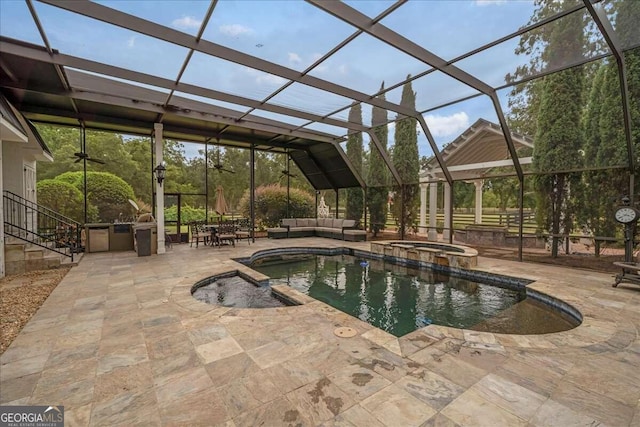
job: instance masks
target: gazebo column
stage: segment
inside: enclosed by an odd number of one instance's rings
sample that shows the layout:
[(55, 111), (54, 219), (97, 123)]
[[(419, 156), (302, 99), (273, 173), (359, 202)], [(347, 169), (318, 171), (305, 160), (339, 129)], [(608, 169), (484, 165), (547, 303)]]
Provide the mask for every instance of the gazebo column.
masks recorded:
[[(155, 182), (156, 188), (156, 210), (157, 232), (157, 253), (161, 254), (165, 253), (165, 232), (164, 209), (164, 193), (163, 186), (156, 178)], [(163, 123), (155, 123), (154, 126), (155, 147), (156, 167), (163, 163)], [(180, 230), (178, 230), (178, 236), (180, 236)]]
[(419, 225), (421, 233), (425, 233), (426, 223), (426, 215), (427, 193), (427, 188), (426, 184), (420, 184), (420, 210)]
[(484, 180), (474, 180), (475, 190), (475, 218), (474, 222), (477, 224), (482, 224), (482, 206), (483, 196), (482, 189), (483, 191)]
[(437, 182), (431, 182), (429, 185), (429, 222), (428, 239), (432, 241), (437, 241), (438, 237), (436, 228), (437, 224), (437, 203), (438, 195), (437, 186), (438, 186)]
[(444, 221), (443, 240), (449, 241), (451, 234), (452, 230), (451, 205), (451, 188), (450, 183), (444, 182)]

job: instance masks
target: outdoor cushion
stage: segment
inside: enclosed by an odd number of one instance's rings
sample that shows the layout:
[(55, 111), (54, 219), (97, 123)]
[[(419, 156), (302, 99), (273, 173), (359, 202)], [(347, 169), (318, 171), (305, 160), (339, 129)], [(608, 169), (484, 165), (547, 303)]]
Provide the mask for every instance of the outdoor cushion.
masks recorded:
[[(337, 230), (331, 227), (315, 227), (315, 230), (318, 232), (331, 233)], [(339, 230), (338, 230), (337, 231), (341, 231)]]
[(318, 220), (318, 226), (321, 227), (331, 227), (332, 225), (332, 218), (321, 218), (319, 219)]
[(296, 219), (294, 218), (285, 218), (281, 220), (281, 225), (284, 226), (295, 227), (296, 225)]
[(366, 241), (366, 234), (367, 234), (365, 230), (344, 230), (343, 236), (345, 241)]
[(267, 232), (269, 237), (272, 238), (284, 238), (288, 237), (288, 229), (284, 228), (267, 228)]
[(348, 219), (344, 219), (343, 222), (342, 227), (354, 227), (356, 222), (355, 220)]
[(285, 218), (281, 220), (282, 227), (267, 229), (269, 237), (277, 238), (288, 237), (300, 237), (313, 236), (343, 239), (353, 241), (357, 241), (366, 240), (366, 231), (354, 229), (356, 221), (351, 219), (331, 218)]
[(355, 235), (362, 234), (366, 235), (366, 231), (365, 230), (349, 229), (343, 231), (345, 235)]
[(291, 232), (296, 231), (311, 231), (311, 232), (315, 231), (316, 227), (302, 227), (296, 226), (298, 227), (292, 227), (289, 229)]

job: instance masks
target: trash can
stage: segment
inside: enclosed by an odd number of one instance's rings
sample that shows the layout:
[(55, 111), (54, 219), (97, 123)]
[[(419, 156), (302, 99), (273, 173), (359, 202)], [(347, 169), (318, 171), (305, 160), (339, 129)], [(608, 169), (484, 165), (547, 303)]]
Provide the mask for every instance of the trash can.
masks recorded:
[(138, 256), (151, 256), (151, 237), (152, 233), (150, 227), (145, 229), (136, 229), (136, 241), (137, 243), (136, 248)]
[[(133, 226), (133, 231), (135, 239), (135, 249), (139, 256), (148, 256), (157, 253), (157, 224), (154, 222), (136, 223)], [(140, 233), (144, 231), (146, 233)]]

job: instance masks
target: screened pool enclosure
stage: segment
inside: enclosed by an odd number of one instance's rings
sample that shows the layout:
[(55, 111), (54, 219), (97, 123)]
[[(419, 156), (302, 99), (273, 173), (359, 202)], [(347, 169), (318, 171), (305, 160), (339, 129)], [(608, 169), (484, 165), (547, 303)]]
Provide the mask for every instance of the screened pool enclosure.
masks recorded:
[[(418, 233), (451, 241), (456, 232), (488, 220), (482, 211), (497, 213), (513, 234), (520, 259), (527, 235), (553, 237), (554, 247), (564, 237), (582, 233), (616, 240), (622, 232), (612, 216), (624, 195), (635, 204), (637, 185), (634, 178), (640, 133), (640, 2), (633, 0), (506, 1), (502, 0), (434, 1), (159, 1), (0, 1), (0, 93), (33, 123), (71, 127), (149, 138), (152, 156), (146, 170), (147, 182), (155, 196), (158, 221), (163, 224), (164, 187), (156, 182), (152, 171), (163, 162), (165, 140), (183, 141), (219, 157), (221, 150), (246, 149), (250, 215), (254, 219), (255, 157), (261, 153), (281, 153), (288, 181), (293, 166), (313, 191), (330, 193), (333, 214), (360, 218), (362, 227), (377, 233), (392, 227), (402, 239)], [(209, 206), (214, 189), (206, 182), (198, 192)], [(206, 162), (205, 173), (215, 173), (215, 167)], [(468, 222), (461, 221), (462, 213), (472, 213)]]

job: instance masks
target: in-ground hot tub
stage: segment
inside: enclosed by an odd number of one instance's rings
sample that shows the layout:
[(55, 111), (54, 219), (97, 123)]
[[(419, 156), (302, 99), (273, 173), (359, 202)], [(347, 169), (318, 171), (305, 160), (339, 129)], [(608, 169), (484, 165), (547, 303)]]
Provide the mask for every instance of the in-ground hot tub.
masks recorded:
[(435, 242), (413, 241), (376, 241), (371, 243), (371, 252), (391, 259), (398, 262), (402, 263), (402, 260), (406, 260), (438, 265), (444, 265), (456, 268), (470, 269), (477, 266), (477, 260), (478, 252), (474, 249), (464, 246)]
[(237, 308), (262, 308), (279, 307), (296, 304), (279, 295), (273, 292), (268, 282), (257, 282), (248, 276), (237, 271), (233, 271), (227, 273), (211, 276), (199, 281), (192, 286), (191, 292), (193, 297), (198, 300), (205, 303)]

